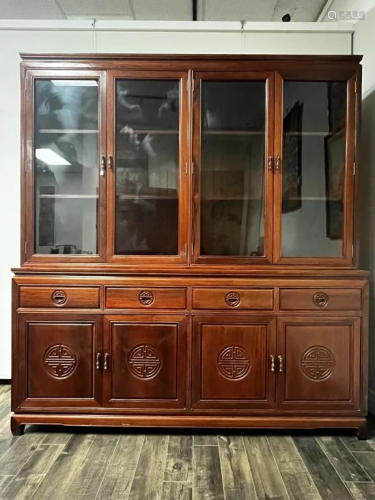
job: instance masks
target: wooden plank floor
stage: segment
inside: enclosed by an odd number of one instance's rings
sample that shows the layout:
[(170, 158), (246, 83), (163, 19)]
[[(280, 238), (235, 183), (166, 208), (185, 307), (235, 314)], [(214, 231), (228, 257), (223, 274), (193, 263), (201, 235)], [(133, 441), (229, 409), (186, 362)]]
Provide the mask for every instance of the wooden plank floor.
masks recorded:
[(168, 434), (160, 432), (142, 434), (116, 429), (91, 429), (28, 426), (23, 437), (12, 437), (9, 429), (10, 407), (10, 386), (0, 386), (0, 500), (58, 500), (62, 499), (113, 500), (302, 500), (344, 500), (348, 499), (375, 500), (375, 440), (359, 441), (349, 433), (345, 436), (322, 433), (317, 435), (297, 433), (247, 432), (246, 435), (225, 433), (218, 436), (213, 433), (191, 435), (187, 432)]

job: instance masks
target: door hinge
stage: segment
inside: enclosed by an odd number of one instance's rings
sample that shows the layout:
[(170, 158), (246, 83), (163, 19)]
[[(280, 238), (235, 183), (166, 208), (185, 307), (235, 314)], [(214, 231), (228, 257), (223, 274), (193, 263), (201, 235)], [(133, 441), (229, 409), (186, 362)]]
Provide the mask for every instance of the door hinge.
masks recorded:
[(355, 94), (359, 93), (358, 92), (358, 87), (357, 78), (355, 81), (355, 86), (354, 91), (355, 89)]
[(27, 241), (25, 241), (24, 248), (24, 254), (26, 258), (27, 255)]
[(354, 256), (354, 245), (352, 245), (351, 253), (352, 255), (352, 259)]
[(196, 174), (195, 173), (195, 164), (194, 160), (191, 164), (192, 175)]
[(193, 257), (194, 253), (194, 243), (191, 243), (191, 254)]
[(353, 162), (353, 174), (355, 177), (356, 173), (356, 162)]
[(187, 243), (185, 243), (184, 246), (184, 253), (186, 257), (187, 255)]
[(192, 91), (194, 94), (195, 90), (195, 82), (194, 77), (191, 78), (192, 84)]
[(185, 164), (185, 173), (187, 176), (188, 172), (188, 161), (186, 161)]

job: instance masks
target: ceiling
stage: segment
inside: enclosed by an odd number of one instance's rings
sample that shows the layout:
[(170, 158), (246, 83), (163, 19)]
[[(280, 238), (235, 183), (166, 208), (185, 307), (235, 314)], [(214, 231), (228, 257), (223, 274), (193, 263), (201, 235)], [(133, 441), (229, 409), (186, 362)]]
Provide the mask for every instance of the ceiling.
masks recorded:
[[(158, 20), (182, 20), (187, 21), (192, 20), (193, 0), (0, 0), (0, 19), (91, 19)], [(197, 20), (206, 21), (281, 21), (282, 16), (289, 13), (294, 21), (316, 21), (327, 0), (197, 0)]]

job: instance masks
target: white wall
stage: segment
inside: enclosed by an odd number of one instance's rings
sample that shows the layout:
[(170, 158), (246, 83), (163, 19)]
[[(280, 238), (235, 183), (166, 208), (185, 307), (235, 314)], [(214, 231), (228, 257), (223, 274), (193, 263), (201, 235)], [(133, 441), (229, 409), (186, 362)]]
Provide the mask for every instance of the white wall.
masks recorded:
[(375, 134), (375, 7), (366, 14), (366, 20), (357, 22), (354, 37), (354, 53), (363, 55), (363, 74), (362, 91), (363, 95), (362, 110), (361, 156), (359, 169), (360, 177), (360, 206), (361, 212), (360, 266), (371, 271), (370, 286), (370, 368), (369, 380), (370, 390), (369, 406), (371, 411), (375, 414), (375, 292), (374, 288), (375, 264)]
[(0, 378), (10, 378), (11, 374), (11, 282), (10, 268), (19, 266), (20, 188), (19, 164), (20, 160), (20, 111), (19, 52), (52, 52), (71, 53), (75, 52), (160, 53), (227, 53), (312, 54), (351, 54), (352, 25), (348, 23), (329, 23), (324, 25), (313, 23), (247, 23), (241, 34), (240, 23), (167, 23), (99, 21), (93, 31), (89, 21), (0, 21), (0, 158), (2, 178), (0, 184), (0, 213), (2, 217), (2, 243), (0, 250)]

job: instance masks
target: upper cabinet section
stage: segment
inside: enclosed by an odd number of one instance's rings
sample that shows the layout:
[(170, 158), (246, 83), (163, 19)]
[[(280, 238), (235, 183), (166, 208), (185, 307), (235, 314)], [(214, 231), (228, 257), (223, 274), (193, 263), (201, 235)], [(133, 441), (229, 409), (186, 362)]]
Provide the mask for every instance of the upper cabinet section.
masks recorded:
[(124, 265), (142, 270), (143, 266), (189, 266), (197, 270), (207, 266), (251, 270), (252, 266), (356, 267), (356, 241), (355, 212), (357, 131), (360, 108), (360, 58), (353, 56), (343, 57), (201, 56), (116, 56), (104, 56), (36, 57), (23, 62), (22, 123), (22, 265), (63, 263)]

